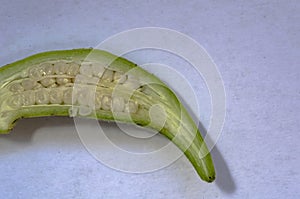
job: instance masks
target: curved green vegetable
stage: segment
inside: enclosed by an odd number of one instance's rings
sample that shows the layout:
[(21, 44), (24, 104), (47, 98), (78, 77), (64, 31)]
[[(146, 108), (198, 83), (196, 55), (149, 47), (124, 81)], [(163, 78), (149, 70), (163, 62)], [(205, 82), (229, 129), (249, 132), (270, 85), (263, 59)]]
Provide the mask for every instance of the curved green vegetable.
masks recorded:
[(102, 120), (132, 123), (159, 131), (181, 149), (192, 164), (203, 181), (212, 182), (215, 178), (215, 172), (211, 156), (193, 120), (172, 91), (159, 79), (126, 59), (116, 56), (104, 51), (92, 49), (73, 49), (75, 50), (55, 51), (37, 54), (0, 68), (0, 133), (8, 133), (13, 127), (16, 120), (20, 118), (27, 118), (45, 116), (75, 116), (93, 118)]

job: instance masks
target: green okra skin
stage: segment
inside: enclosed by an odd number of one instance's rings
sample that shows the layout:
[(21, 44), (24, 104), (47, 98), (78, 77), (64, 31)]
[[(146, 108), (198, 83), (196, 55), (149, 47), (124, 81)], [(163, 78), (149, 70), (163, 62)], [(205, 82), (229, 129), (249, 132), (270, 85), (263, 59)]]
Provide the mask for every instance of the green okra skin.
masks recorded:
[(215, 178), (215, 171), (211, 156), (196, 125), (176, 96), (162, 81), (135, 64), (125, 59), (104, 51), (93, 49), (74, 49), (68, 50), (46, 52), (34, 55), (19, 61), (0, 67), (0, 133), (9, 133), (18, 118), (26, 118), (48, 116), (74, 116), (129, 123), (134, 123), (138, 125), (158, 131), (172, 141), (175, 145), (181, 149), (192, 164), (203, 181), (212, 182)]

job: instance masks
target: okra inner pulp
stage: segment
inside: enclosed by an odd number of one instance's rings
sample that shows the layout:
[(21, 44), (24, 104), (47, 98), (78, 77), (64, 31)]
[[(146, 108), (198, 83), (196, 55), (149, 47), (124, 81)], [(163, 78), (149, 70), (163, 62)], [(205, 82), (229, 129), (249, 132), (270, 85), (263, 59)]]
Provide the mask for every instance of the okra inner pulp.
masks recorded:
[(133, 88), (134, 89), (140, 88), (141, 93), (143, 88), (145, 91), (147, 86), (141, 87), (139, 80), (137, 78), (106, 68), (99, 63), (87, 62), (78, 63), (69, 61), (59, 60), (60, 61), (45, 62), (30, 68), (26, 71), (21, 71), (24, 73), (20, 77), (12, 81), (6, 83), (2, 88), (7, 96), (3, 100), (1, 106), (2, 110), (8, 111), (18, 109), (25, 107), (30, 107), (48, 105), (77, 105), (86, 111), (79, 111), (79, 115), (86, 116), (92, 113), (92, 109), (108, 111), (112, 110), (116, 112), (125, 112), (136, 113), (142, 104), (138, 104), (137, 101), (131, 99), (127, 100), (121, 97), (112, 96), (112, 90), (117, 84), (129, 89)]
[[(134, 123), (157, 130), (168, 138), (183, 151), (186, 156), (191, 162), (202, 179), (211, 183), (215, 177), (214, 168), (211, 157), (197, 128), (192, 119), (171, 90), (155, 76), (147, 72), (130, 61), (113, 55), (107, 52), (93, 49), (76, 49), (64, 51), (55, 51), (38, 54), (0, 68), (0, 134), (11, 130), (15, 121), (20, 118), (27, 117), (52, 116), (50, 115), (87, 117), (105, 120), (112, 120), (121, 122)], [(160, 109), (150, 110), (154, 105), (159, 105)], [(199, 154), (207, 154), (203, 158)]]

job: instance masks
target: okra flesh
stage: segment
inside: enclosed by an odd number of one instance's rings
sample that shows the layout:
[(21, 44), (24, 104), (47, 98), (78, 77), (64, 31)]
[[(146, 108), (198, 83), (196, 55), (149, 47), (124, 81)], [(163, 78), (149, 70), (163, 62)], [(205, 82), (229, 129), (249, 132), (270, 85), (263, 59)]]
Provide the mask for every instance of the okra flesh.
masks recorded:
[[(188, 113), (176, 96), (162, 81), (135, 64), (125, 59), (104, 51), (93, 49), (73, 49), (75, 50), (54, 51), (37, 54), (16, 62), (0, 67), (0, 133), (9, 133), (18, 119), (47, 116), (74, 116), (90, 118), (101, 120), (132, 123), (158, 131), (169, 139), (182, 150), (194, 167), (198, 174), (204, 181), (211, 182), (215, 180), (215, 172), (212, 159), (197, 127)], [(158, 105), (165, 112), (159, 112), (151, 117), (150, 110), (153, 105)]]

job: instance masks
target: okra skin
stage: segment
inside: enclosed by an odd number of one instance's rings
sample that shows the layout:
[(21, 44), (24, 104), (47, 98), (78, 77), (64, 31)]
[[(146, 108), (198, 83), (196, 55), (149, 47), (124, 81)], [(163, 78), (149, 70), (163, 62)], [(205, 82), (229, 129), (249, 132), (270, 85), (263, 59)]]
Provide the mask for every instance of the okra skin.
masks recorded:
[[(104, 51), (93, 49), (75, 49), (71, 50), (54, 51), (37, 54), (16, 62), (0, 67), (0, 133), (8, 133), (13, 127), (15, 122), (20, 118), (27, 118), (47, 116), (74, 116), (129, 123), (134, 123), (158, 131), (169, 139), (182, 150), (194, 167), (201, 179), (207, 182), (212, 182), (215, 178), (215, 171), (211, 156), (193, 120), (173, 92), (159, 79), (133, 63), (125, 59)], [(158, 105), (163, 109), (165, 114), (157, 114), (155, 121), (148, 112), (152, 105)], [(161, 120), (165, 121), (162, 126)]]

